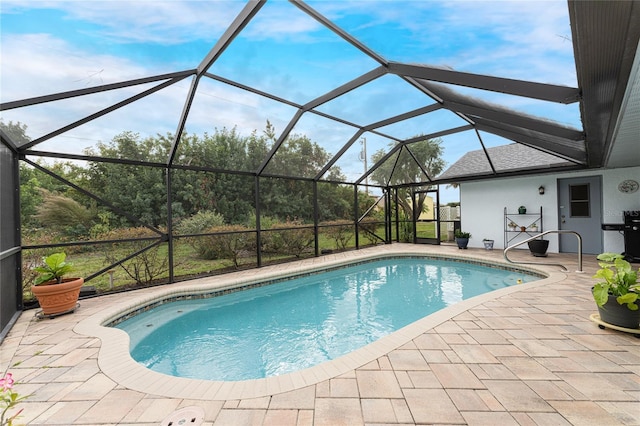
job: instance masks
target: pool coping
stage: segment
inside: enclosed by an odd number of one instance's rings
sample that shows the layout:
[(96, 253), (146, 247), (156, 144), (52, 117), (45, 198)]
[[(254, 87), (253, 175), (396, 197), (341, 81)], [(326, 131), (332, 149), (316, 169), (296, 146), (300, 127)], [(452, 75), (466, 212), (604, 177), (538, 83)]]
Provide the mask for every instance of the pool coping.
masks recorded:
[[(118, 384), (133, 390), (166, 397), (199, 400), (230, 400), (256, 398), (297, 390), (342, 375), (365, 365), (406, 344), (444, 322), (476, 306), (512, 293), (557, 282), (566, 278), (566, 273), (512, 264), (470, 255), (446, 255), (425, 251), (411, 245), (397, 244), (340, 253), (247, 271), (197, 279), (130, 293), (127, 298), (79, 322), (73, 329), (77, 333), (98, 338), (101, 342), (97, 363), (105, 375)], [(197, 293), (230, 289), (267, 280), (271, 281), (297, 274), (311, 273), (350, 264), (359, 261), (367, 261), (390, 256), (418, 256), (489, 264), (536, 273), (548, 277), (543, 279), (496, 290), (465, 300), (422, 318), (372, 343), (343, 356), (303, 370), (267, 378), (238, 381), (218, 381), (175, 377), (150, 370), (133, 360), (129, 352), (129, 337), (127, 333), (116, 328), (104, 326), (122, 315), (163, 299)]]

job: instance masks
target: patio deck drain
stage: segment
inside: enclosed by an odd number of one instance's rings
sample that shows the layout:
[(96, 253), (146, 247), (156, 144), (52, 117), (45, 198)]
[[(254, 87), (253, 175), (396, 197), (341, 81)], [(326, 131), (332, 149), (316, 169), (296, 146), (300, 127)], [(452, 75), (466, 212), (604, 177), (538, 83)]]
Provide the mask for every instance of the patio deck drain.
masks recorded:
[(204, 411), (201, 407), (193, 406), (189, 406), (178, 410), (172, 413), (162, 421), (161, 426), (198, 426), (203, 423), (205, 415)]

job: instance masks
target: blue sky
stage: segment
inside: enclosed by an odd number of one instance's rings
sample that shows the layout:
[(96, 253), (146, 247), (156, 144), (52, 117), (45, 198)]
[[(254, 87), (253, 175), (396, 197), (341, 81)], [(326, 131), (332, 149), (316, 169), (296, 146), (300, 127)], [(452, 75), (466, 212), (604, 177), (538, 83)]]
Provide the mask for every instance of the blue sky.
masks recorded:
[[(3, 102), (187, 69), (195, 68), (244, 6), (245, 1), (93, 1), (3, 0), (1, 4), (1, 46), (0, 89)], [(424, 64), (467, 72), (576, 87), (576, 79), (566, 1), (321, 1), (307, 3), (382, 57), (393, 61)], [(285, 0), (270, 0), (209, 71), (302, 104), (376, 67), (376, 63)], [(79, 153), (99, 141), (107, 141), (122, 130), (132, 130), (144, 136), (175, 131), (189, 82), (184, 81), (144, 100), (42, 144), (38, 149)], [(267, 119), (282, 131), (296, 110), (214, 81), (202, 81), (186, 128), (195, 133), (236, 126), (242, 134), (263, 130)], [(360, 126), (434, 102), (393, 76), (388, 76), (321, 107), (322, 111), (340, 115)], [(1, 118), (26, 123), (31, 136), (35, 138), (140, 91), (140, 87), (4, 112)], [(516, 97), (456, 88), (461, 92), (581, 129), (577, 106), (551, 105)], [(293, 132), (306, 134), (334, 154), (356, 129), (314, 116), (304, 117)], [(400, 138), (436, 131), (450, 125), (457, 118), (441, 114), (414, 120), (385, 130)], [(474, 135), (462, 134), (445, 139), (445, 159), (450, 165), (469, 149), (481, 149)], [(354, 147), (338, 163), (351, 178), (363, 170), (357, 159), (359, 147)], [(387, 146), (390, 140), (368, 134), (368, 155)], [(488, 146), (508, 143), (488, 135), (483, 135)]]

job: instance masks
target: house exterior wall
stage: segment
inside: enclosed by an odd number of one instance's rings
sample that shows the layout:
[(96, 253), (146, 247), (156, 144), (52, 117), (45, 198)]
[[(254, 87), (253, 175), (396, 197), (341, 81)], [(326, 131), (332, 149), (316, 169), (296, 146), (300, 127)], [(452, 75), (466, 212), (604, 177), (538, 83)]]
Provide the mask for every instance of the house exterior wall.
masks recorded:
[[(640, 210), (640, 191), (630, 194), (621, 193), (617, 188), (620, 182), (627, 179), (640, 180), (640, 167), (605, 170), (597, 170), (533, 176), (517, 177), (464, 183), (460, 183), (461, 219), (462, 230), (473, 234), (468, 247), (483, 248), (483, 238), (495, 240), (494, 248), (504, 248), (504, 207), (511, 213), (517, 213), (519, 205), (524, 205), (527, 209), (527, 213), (537, 213), (542, 205), (544, 230), (558, 229), (558, 200), (557, 179), (587, 176), (600, 176), (602, 180), (602, 223), (622, 223), (624, 210)], [(624, 251), (623, 235), (616, 231), (608, 231), (596, 230), (603, 233), (603, 251), (618, 252)], [(551, 234), (546, 238), (550, 241), (549, 252), (558, 252), (559, 248), (557, 234)], [(537, 193), (540, 186), (545, 186), (544, 196)], [(525, 238), (512, 240), (512, 244)], [(527, 249), (526, 244), (520, 248)]]

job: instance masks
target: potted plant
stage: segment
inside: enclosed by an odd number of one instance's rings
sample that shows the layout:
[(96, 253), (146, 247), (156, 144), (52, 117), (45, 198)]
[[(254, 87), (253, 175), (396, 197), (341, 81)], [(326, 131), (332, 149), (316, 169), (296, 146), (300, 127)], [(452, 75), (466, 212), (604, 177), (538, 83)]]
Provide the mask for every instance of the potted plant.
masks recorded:
[(534, 232), (538, 232), (538, 224), (534, 222), (530, 226), (531, 231)]
[(486, 239), (483, 239), (484, 248), (487, 250), (493, 250), (494, 240), (484, 238)]
[(39, 273), (35, 280), (31, 290), (34, 295), (37, 299), (44, 315), (55, 315), (72, 311), (76, 308), (81, 288), (84, 282), (84, 278), (64, 278), (64, 276), (72, 270), (72, 264), (65, 261), (67, 255), (63, 252), (58, 252), (43, 258), (43, 265), (35, 267), (34, 270)]
[(464, 232), (459, 229), (458, 228), (455, 232), (455, 239), (459, 249), (467, 249), (467, 247), (470, 237), (471, 239), (471, 234), (467, 232)]
[(520, 206), (518, 209), (518, 213), (521, 214), (526, 214), (526, 207), (524, 206)]
[(624, 328), (635, 329), (640, 328), (640, 312), (637, 302), (640, 297), (640, 284), (638, 280), (638, 274), (640, 270), (634, 271), (631, 265), (621, 254), (611, 253), (603, 253), (597, 256), (600, 268), (593, 277), (599, 279), (592, 289), (592, 293), (598, 308), (601, 320), (606, 323)]
[(510, 221), (508, 225), (509, 230), (511, 231), (515, 231), (517, 227), (517, 224), (515, 222), (511, 221)]

